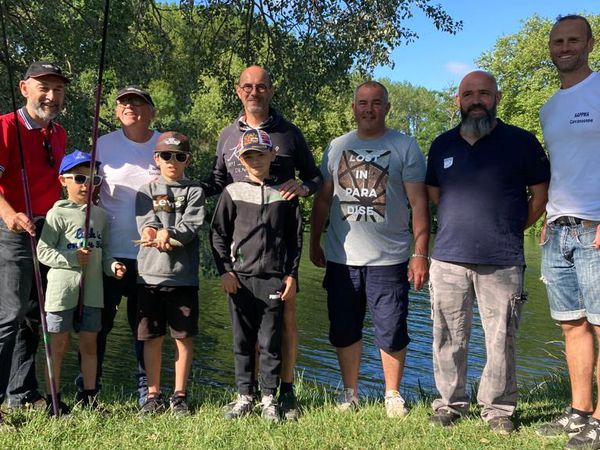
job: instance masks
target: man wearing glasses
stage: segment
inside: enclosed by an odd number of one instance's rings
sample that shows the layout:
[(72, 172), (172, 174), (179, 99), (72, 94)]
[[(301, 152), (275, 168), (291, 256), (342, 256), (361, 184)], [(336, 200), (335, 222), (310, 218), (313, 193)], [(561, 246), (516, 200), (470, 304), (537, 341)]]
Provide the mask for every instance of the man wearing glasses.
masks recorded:
[[(109, 254), (128, 268), (125, 276), (121, 280), (111, 277), (104, 276), (104, 306), (102, 316), (102, 329), (98, 335), (98, 361), (97, 380), (99, 389), (107, 337), (113, 326), (116, 313), (122, 297), (127, 297), (127, 317), (134, 336), (136, 325), (137, 287), (137, 270), (136, 259), (138, 250), (131, 240), (139, 239), (135, 217), (135, 199), (138, 188), (157, 177), (160, 173), (153, 160), (154, 148), (160, 132), (151, 129), (150, 125), (155, 116), (155, 108), (151, 95), (145, 90), (136, 86), (126, 86), (118, 92), (116, 100), (116, 116), (121, 125), (120, 129), (98, 138), (98, 159), (103, 162), (98, 173), (105, 178), (100, 190), (100, 205), (108, 214), (110, 239), (108, 247)], [(146, 402), (147, 386), (145, 371), (143, 365), (143, 344), (136, 340), (135, 347), (138, 368), (137, 379), (140, 405)], [(78, 376), (77, 385), (82, 389), (82, 379)]]
[(70, 82), (59, 66), (45, 61), (39, 61), (31, 64), (18, 86), (27, 103), (17, 111), (19, 132), (28, 178), (33, 220), (27, 217), (15, 116), (13, 112), (0, 116), (0, 338), (0, 404), (7, 393), (12, 406), (17, 407), (28, 405), (38, 407), (45, 406), (35, 375), (35, 355), (39, 341), (38, 325), (39, 321), (38, 301), (34, 284), (33, 262), (29, 237), (39, 235), (46, 213), (61, 196), (61, 188), (58, 179), (58, 169), (65, 153), (67, 139), (65, 130), (52, 120), (62, 111), (66, 83)]
[[(239, 159), (236, 148), (243, 133), (251, 129), (262, 129), (270, 135), (277, 156), (271, 165), (270, 174), (276, 184), (281, 184), (281, 194), (285, 200), (312, 195), (321, 184), (321, 176), (310, 150), (300, 130), (270, 106), (274, 92), (269, 73), (260, 66), (250, 66), (241, 73), (236, 92), (243, 105), (243, 112), (234, 122), (223, 130), (218, 141), (213, 170), (209, 178), (201, 183), (206, 196), (218, 195), (228, 183), (244, 180), (247, 174)], [(297, 354), (298, 336), (295, 315), (295, 301), (284, 302), (284, 314), (282, 348), (282, 364), (280, 398), (281, 408), (285, 419), (295, 420), (299, 414), (293, 390), (294, 368)], [(301, 182), (296, 181), (296, 170)]]

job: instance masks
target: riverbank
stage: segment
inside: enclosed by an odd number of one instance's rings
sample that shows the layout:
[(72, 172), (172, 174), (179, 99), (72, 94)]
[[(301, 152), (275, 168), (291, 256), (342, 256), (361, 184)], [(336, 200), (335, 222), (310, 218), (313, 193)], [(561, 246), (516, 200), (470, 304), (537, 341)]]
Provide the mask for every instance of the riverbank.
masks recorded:
[(298, 393), (305, 412), (297, 423), (266, 424), (256, 415), (237, 421), (225, 421), (221, 415), (221, 408), (232, 399), (232, 392), (219, 388), (193, 384), (190, 391), (194, 411), (190, 417), (176, 418), (169, 414), (141, 419), (137, 417), (137, 405), (134, 399), (115, 387), (106, 387), (102, 393), (101, 402), (106, 414), (75, 410), (70, 418), (50, 419), (40, 412), (12, 412), (7, 418), (11, 426), (0, 431), (0, 449), (103, 449), (271, 449), (466, 449), (470, 450), (481, 449), (562, 449), (567, 438), (543, 439), (534, 434), (538, 424), (559, 413), (568, 401), (568, 383), (560, 375), (551, 375), (546, 381), (523, 387), (517, 414), (519, 431), (509, 436), (498, 436), (488, 431), (487, 426), (478, 418), (476, 406), (472, 407), (471, 415), (454, 427), (446, 429), (433, 428), (428, 425), (427, 418), (431, 411), (429, 406), (431, 395), (424, 393), (414, 393), (415, 398), (410, 405), (411, 412), (405, 419), (386, 419), (382, 398), (363, 401), (358, 412), (342, 414), (334, 410), (333, 395), (321, 386), (307, 382), (299, 382)]

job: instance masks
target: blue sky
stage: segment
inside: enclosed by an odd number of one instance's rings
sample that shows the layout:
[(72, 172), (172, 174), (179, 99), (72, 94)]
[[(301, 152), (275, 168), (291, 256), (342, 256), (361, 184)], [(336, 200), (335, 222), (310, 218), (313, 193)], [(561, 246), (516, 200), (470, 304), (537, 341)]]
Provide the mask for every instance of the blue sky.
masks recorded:
[(436, 30), (431, 21), (420, 15), (416, 15), (406, 24), (420, 36), (418, 40), (398, 48), (392, 53), (396, 68), (383, 67), (376, 69), (374, 75), (376, 79), (386, 77), (394, 81), (405, 81), (431, 89), (443, 90), (452, 84), (456, 85), (466, 73), (476, 68), (475, 61), (483, 52), (491, 50), (499, 37), (515, 33), (520, 29), (523, 21), (535, 14), (552, 19), (560, 14), (581, 13), (600, 14), (600, 0), (501, 0), (497, 1), (483, 0), (432, 0), (434, 4), (439, 2), (452, 17), (463, 22), (463, 29), (454, 36)]

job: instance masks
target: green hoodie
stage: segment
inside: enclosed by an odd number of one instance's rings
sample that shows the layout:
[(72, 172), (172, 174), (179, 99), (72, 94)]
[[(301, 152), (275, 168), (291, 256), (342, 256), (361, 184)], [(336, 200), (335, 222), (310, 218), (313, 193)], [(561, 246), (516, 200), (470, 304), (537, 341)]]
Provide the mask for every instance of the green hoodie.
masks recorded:
[[(47, 214), (46, 219), (37, 248), (38, 257), (40, 262), (50, 267), (45, 302), (45, 310), (49, 312), (65, 311), (77, 307), (79, 292), (79, 284), (82, 270), (77, 261), (76, 250), (83, 247), (83, 234), (85, 219), (86, 205), (78, 205), (69, 200), (58, 200)], [(117, 262), (102, 250), (107, 247), (107, 233), (108, 227), (105, 211), (96, 206), (92, 206), (89, 231), (88, 246), (91, 250), (90, 259), (85, 271), (85, 290), (84, 305), (94, 307), (103, 308), (103, 295), (102, 268), (107, 275), (114, 275), (114, 269)]]

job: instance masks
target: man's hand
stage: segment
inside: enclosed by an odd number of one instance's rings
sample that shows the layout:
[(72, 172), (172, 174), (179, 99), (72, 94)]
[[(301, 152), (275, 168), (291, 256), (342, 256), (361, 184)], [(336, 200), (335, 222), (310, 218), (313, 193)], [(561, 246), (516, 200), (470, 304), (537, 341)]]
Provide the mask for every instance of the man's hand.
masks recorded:
[(90, 255), (92, 251), (90, 248), (80, 248), (76, 250), (76, 256), (78, 264), (82, 267), (86, 267), (88, 264), (90, 259)]
[(235, 273), (236, 272), (225, 272), (221, 277), (221, 284), (223, 291), (229, 294), (235, 294), (241, 287), (241, 285)]
[(4, 222), (9, 230), (17, 233), (26, 232), (30, 234), (31, 236), (35, 236), (35, 225), (33, 221), (25, 214), (20, 212), (16, 212), (13, 214), (11, 214), (4, 218)]
[(308, 195), (308, 189), (304, 185), (299, 183), (294, 179), (290, 179), (285, 182), (280, 186), (279, 190), (282, 196), (286, 200), (291, 200), (296, 197), (302, 197)]
[(291, 300), (295, 299), (297, 291), (297, 283), (294, 277), (288, 275), (284, 277), (283, 281), (284, 283), (284, 290), (281, 296), (281, 300), (284, 301)]
[(120, 280), (121, 279), (122, 279), (126, 272), (126, 266), (123, 264), (119, 262), (115, 265), (115, 278)]
[(410, 257), (408, 268), (408, 278), (409, 282), (413, 282), (413, 286), (415, 290), (419, 291), (427, 280), (428, 278), (428, 259), (420, 256)]
[(309, 251), (309, 256), (311, 261), (315, 266), (325, 268), (327, 261), (324, 254), (323, 250), (320, 244), (311, 245)]

